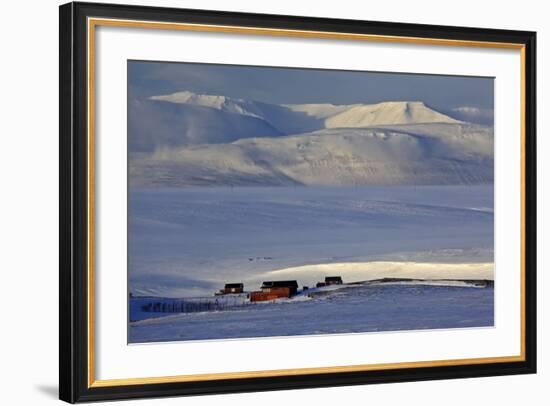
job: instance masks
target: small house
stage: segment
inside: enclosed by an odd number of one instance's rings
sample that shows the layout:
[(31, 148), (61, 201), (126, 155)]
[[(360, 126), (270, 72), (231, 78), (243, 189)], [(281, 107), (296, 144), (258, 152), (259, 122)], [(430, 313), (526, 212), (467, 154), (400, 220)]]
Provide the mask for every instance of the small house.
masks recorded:
[(273, 288), (268, 291), (255, 291), (250, 293), (250, 302), (266, 301), (278, 299), (283, 298), (288, 298), (291, 296), (288, 288), (283, 287), (281, 288)]
[(269, 281), (263, 282), (261, 287), (261, 291), (250, 292), (250, 302), (266, 301), (278, 299), (283, 298), (288, 298), (296, 294), (298, 289), (298, 285), (297, 281), (293, 280), (294, 281)]
[(289, 295), (292, 296), (296, 294), (298, 289), (298, 284), (296, 280), (290, 280), (286, 281), (264, 281), (261, 287), (262, 292), (270, 293), (282, 288), (287, 288), (289, 291)]
[(330, 285), (339, 285), (343, 284), (343, 280), (342, 280), (341, 276), (328, 276), (330, 277), (325, 277), (325, 285), (329, 286)]
[(244, 289), (244, 284), (242, 283), (227, 283), (229, 284), (225, 284), (224, 290), (220, 290), (222, 294), (232, 294), (243, 293)]

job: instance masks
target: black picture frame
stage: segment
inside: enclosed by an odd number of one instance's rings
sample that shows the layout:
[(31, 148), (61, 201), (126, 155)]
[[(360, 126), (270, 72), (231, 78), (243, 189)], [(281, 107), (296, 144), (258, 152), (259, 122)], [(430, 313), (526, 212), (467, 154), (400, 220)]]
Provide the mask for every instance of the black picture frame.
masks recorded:
[[(59, 38), (60, 60), (60, 99), (59, 112), (60, 134), (60, 203), (59, 208), (60, 224), (59, 313), (60, 317), (59, 366), (59, 398), (68, 402), (76, 402), (153, 397), (229, 393), (412, 381), (536, 373), (536, 75), (536, 32), (364, 21), (287, 16), (89, 3), (68, 3), (60, 7), (60, 31)], [(518, 44), (524, 51), (524, 197), (524, 287), (524, 359), (511, 362), (479, 363), (347, 372), (343, 372), (182, 382), (169, 382), (106, 386), (94, 386), (89, 383), (88, 320), (89, 289), (87, 276), (88, 258), (88, 219), (87, 214), (90, 197), (88, 191), (87, 132), (88, 120), (87, 97), (87, 21), (89, 17), (249, 27), (417, 38)]]

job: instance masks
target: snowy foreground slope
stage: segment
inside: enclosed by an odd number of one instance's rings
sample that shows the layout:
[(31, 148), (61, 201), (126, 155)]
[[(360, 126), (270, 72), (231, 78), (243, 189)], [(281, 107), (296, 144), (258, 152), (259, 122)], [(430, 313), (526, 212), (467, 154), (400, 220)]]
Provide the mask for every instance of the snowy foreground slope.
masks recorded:
[(146, 187), (176, 186), (341, 185), (468, 184), (490, 183), (493, 179), (493, 127), (462, 122), (438, 112), (420, 102), (387, 102), (375, 104), (335, 105), (328, 104), (276, 105), (225, 97), (180, 92), (132, 102), (129, 109), (130, 181), (133, 186)]
[(360, 286), (340, 290), (330, 295), (315, 296), (305, 300), (294, 300), (257, 304), (231, 310), (195, 313), (174, 313), (129, 323), (129, 343), (168, 341), (288, 336), (324, 334), (341, 334), (409, 330), (476, 327), (489, 327), (494, 325), (493, 303), (494, 288), (471, 288), (447, 286), (378, 285), (374, 286)]

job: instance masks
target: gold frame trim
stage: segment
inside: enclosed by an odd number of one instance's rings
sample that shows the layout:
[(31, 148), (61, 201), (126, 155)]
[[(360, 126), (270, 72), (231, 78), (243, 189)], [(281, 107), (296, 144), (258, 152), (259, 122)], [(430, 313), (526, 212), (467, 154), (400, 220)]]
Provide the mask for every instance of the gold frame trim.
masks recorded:
[[(526, 60), (526, 48), (524, 44), (512, 43), (476, 41), (430, 38), (348, 33), (283, 29), (219, 25), (157, 22), (147, 21), (99, 18), (88, 18), (88, 79), (88, 272), (87, 276), (88, 292), (88, 388), (110, 387), (132, 385), (208, 381), (226, 379), (234, 379), (257, 378), (386, 370), (401, 368), (417, 368), (513, 362), (521, 362), (526, 360), (525, 280), (525, 154), (526, 120), (525, 114), (526, 104), (525, 88), (526, 76), (525, 68)], [(287, 37), (348, 40), (441, 46), (453, 46), (520, 50), (521, 114), (520, 122), (521, 146), (520, 151), (521, 175), (521, 235), (520, 304), (520, 354), (515, 356), (491, 357), (460, 359), (407, 362), (308, 368), (185, 375), (99, 380), (95, 379), (95, 255), (95, 87), (95, 30), (97, 26), (123, 27), (202, 32), (209, 32)]]

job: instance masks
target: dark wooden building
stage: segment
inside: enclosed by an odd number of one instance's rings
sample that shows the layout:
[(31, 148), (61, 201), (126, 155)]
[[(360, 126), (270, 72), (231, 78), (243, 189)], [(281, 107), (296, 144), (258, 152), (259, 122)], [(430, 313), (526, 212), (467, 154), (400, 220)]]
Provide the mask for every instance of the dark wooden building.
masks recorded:
[(263, 301), (267, 301), (272, 300), (283, 298), (288, 298), (296, 294), (298, 289), (298, 285), (297, 281), (293, 280), (293, 281), (264, 281), (261, 287), (261, 291), (250, 292), (250, 298), (251, 302)]
[(261, 287), (262, 292), (266, 292), (268, 293), (280, 288), (288, 288), (291, 297), (296, 294), (298, 289), (298, 284), (296, 280), (288, 280), (286, 281), (264, 281)]
[(250, 293), (250, 302), (266, 301), (284, 298), (288, 298), (291, 296), (288, 288), (283, 287), (279, 288), (272, 288), (268, 291), (255, 291)]
[(230, 284), (225, 284), (225, 288), (220, 292), (224, 294), (239, 293), (243, 293), (244, 289), (244, 284), (242, 283), (228, 283)]
[(325, 285), (338, 285), (343, 284), (343, 281), (341, 276), (328, 276), (330, 277), (325, 277)]

